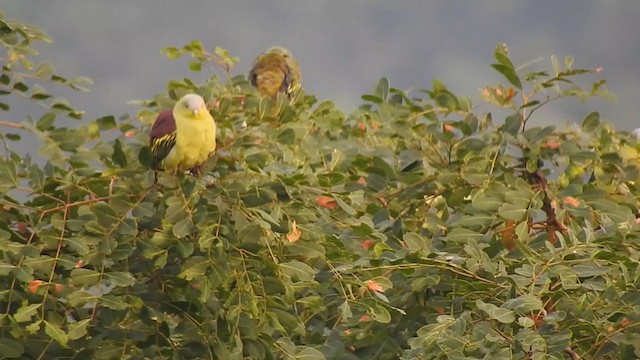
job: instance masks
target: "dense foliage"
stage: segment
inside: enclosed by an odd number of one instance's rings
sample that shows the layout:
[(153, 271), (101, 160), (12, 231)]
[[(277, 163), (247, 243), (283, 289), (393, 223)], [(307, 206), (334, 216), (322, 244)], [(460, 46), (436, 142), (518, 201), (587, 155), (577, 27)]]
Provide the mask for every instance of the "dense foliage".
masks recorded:
[[(634, 137), (614, 129), (592, 112), (579, 125), (562, 128), (536, 126), (536, 110), (559, 98), (607, 95), (601, 79), (584, 89), (574, 85), (574, 77), (593, 77), (596, 70), (574, 69), (570, 57), (561, 63), (552, 57), (551, 70), (515, 69), (505, 46), (496, 47), (493, 68), (505, 77), (505, 83), (483, 89), (484, 109), (497, 108), (493, 113), (479, 113), (468, 98), (457, 96), (436, 80), (432, 89), (412, 94), (392, 88), (384, 77), (351, 115), (302, 92), (291, 101), (282, 96), (274, 103), (258, 96), (243, 76), (227, 77), (236, 60), (222, 49), (207, 53), (199, 42), (164, 50), (168, 57), (194, 56), (190, 68), (197, 72), (214, 66), (220, 74), (201, 84), (188, 79), (170, 81), (165, 92), (143, 103), (136, 118), (107, 116), (70, 127), (59, 126), (60, 118), (80, 119), (83, 113), (55, 98), (44, 87), (51, 82), (78, 89), (87, 79), (70, 80), (54, 73), (51, 64), (34, 65), (33, 41), (49, 40), (38, 28), (0, 18), (0, 43), (3, 49), (0, 93), (7, 98), (22, 96), (45, 107), (46, 113), (38, 119), (2, 119), (0, 166), (0, 354), (4, 358), (189, 359), (630, 359), (640, 357), (640, 227), (637, 223), (640, 145)], [(219, 148), (202, 178), (150, 171), (147, 129), (157, 113), (187, 92), (198, 92), (206, 98), (219, 127)], [(23, 134), (35, 134), (40, 142), (39, 161), (11, 149)], [(0, 108), (9, 112), (8, 100)]]

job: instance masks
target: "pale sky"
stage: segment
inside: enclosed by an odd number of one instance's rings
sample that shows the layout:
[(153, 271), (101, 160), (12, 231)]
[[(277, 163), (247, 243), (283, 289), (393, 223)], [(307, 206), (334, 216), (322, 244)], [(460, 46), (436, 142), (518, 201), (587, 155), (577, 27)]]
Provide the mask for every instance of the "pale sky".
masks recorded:
[[(605, 67), (598, 76), (609, 80), (608, 88), (619, 97), (616, 102), (595, 100), (582, 104), (575, 100), (556, 104), (536, 120), (540, 124), (578, 122), (591, 111), (598, 110), (603, 117), (625, 131), (639, 126), (640, 98), (640, 5), (637, 1), (559, 0), (441, 0), (437, 1), (415, 0), (378, 1), (367, 0), (337, 1), (300, 0), (221, 1), (201, 0), (178, 1), (162, 0), (67, 0), (49, 1), (5, 0), (0, 8), (7, 18), (22, 20), (42, 27), (55, 42), (38, 46), (41, 61), (50, 61), (62, 75), (91, 77), (95, 82), (89, 93), (55, 92), (87, 112), (87, 120), (106, 115), (134, 114), (139, 109), (126, 103), (133, 99), (145, 99), (163, 91), (168, 80), (187, 76), (197, 81), (204, 80), (210, 73), (190, 73), (185, 62), (170, 60), (160, 53), (162, 47), (183, 45), (192, 40), (202, 41), (208, 49), (220, 45), (242, 60), (232, 72), (246, 74), (254, 57), (269, 46), (280, 45), (290, 49), (301, 64), (304, 89), (322, 100), (331, 99), (348, 113), (358, 105), (362, 94), (369, 92), (382, 76), (389, 77), (392, 87), (417, 90), (430, 87), (433, 78), (443, 80), (454, 93), (478, 99), (481, 86), (493, 84), (502, 79), (491, 68), (493, 50), (498, 43), (506, 42), (517, 65), (542, 56), (548, 64), (549, 55), (574, 56), (576, 67)], [(39, 110), (27, 107), (26, 112), (35, 116)]]

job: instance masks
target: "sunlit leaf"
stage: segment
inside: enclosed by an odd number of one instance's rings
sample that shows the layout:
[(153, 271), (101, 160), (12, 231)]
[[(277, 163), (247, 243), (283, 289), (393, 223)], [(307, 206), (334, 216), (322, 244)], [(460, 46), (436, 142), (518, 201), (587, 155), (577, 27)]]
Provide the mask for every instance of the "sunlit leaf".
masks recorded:
[(66, 333), (64, 333), (60, 327), (50, 322), (46, 321), (44, 321), (45, 327), (45, 333), (54, 340), (58, 342), (61, 345), (66, 345), (68, 341), (68, 338)]

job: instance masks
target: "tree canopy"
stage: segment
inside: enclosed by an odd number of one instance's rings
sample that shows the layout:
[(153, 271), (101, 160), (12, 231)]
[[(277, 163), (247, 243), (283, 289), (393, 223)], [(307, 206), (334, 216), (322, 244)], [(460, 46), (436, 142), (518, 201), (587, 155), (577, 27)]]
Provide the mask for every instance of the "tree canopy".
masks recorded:
[[(0, 17), (0, 42), (3, 52), (0, 82), (0, 109), (7, 114), (13, 97), (23, 97), (47, 110), (40, 118), (0, 119), (0, 208), (0, 357), (30, 359), (446, 359), (632, 359), (640, 357), (640, 226), (637, 222), (640, 145), (633, 135), (615, 130), (594, 111), (574, 126), (537, 126), (539, 110), (567, 97), (608, 96), (597, 69), (576, 69), (571, 58), (517, 68), (504, 45), (496, 46), (493, 67), (505, 81), (483, 88), (481, 107), (434, 79), (431, 89), (409, 92), (394, 88), (383, 77), (351, 114), (302, 91), (291, 99), (280, 95), (274, 100), (260, 96), (243, 75), (230, 75), (237, 60), (224, 49), (206, 50), (199, 41), (162, 50), (169, 58), (192, 57), (189, 67), (196, 74), (214, 74), (201, 83), (188, 78), (169, 81), (166, 90), (139, 104), (137, 116), (83, 118), (83, 112), (53, 95), (58, 85), (82, 91), (89, 79), (62, 77), (48, 62), (37, 63), (34, 42), (51, 40), (39, 28)], [(201, 178), (151, 171), (148, 130), (157, 113), (191, 91), (204, 96), (218, 125), (218, 148)], [(11, 149), (28, 133), (36, 136), (40, 144), (36, 156)], [(79, 119), (77, 126), (62, 126), (60, 119)]]

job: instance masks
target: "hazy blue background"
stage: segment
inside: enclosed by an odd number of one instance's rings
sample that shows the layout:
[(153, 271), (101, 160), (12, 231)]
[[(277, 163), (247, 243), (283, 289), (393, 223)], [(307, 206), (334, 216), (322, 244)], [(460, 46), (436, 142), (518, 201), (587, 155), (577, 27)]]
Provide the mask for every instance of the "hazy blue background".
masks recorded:
[(359, 104), (360, 95), (369, 91), (383, 75), (389, 77), (393, 87), (404, 89), (430, 88), (432, 78), (442, 79), (454, 92), (479, 98), (479, 88), (501, 79), (489, 68), (496, 43), (507, 42), (515, 62), (520, 64), (542, 56), (547, 65), (550, 54), (575, 56), (577, 67), (605, 67), (599, 76), (609, 79), (609, 89), (619, 97), (616, 103), (596, 99), (583, 105), (576, 101), (557, 103), (536, 122), (560, 124), (577, 121), (594, 108), (623, 130), (638, 127), (640, 75), (640, 4), (637, 0), (621, 1), (504, 0), (478, 1), (446, 0), (433, 1), (417, 0), (388, 1), (248, 0), (221, 1), (117, 0), (63, 0), (53, 1), (3, 0), (0, 7), (7, 17), (39, 25), (53, 38), (54, 43), (40, 45), (41, 59), (52, 62), (59, 73), (70, 76), (83, 75), (96, 80), (91, 92), (83, 94), (62, 93), (76, 106), (88, 111), (87, 119), (110, 114), (135, 113), (138, 109), (126, 101), (147, 98), (165, 89), (166, 80), (188, 76), (201, 81), (210, 73), (193, 74), (186, 70), (185, 62), (168, 60), (159, 50), (167, 46), (180, 46), (194, 39), (202, 41), (207, 48), (223, 47), (242, 60), (233, 73), (246, 73), (253, 59), (259, 52), (273, 45), (288, 47), (301, 62), (304, 89), (322, 99), (332, 99), (347, 112)]

